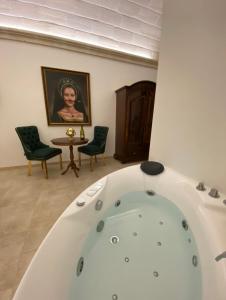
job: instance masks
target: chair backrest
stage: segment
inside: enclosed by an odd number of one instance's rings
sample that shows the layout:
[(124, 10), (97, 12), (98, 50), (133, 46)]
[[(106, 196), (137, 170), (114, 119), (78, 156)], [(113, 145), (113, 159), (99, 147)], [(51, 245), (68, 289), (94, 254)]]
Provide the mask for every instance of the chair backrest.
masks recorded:
[(38, 130), (36, 126), (25, 126), (21, 127), (16, 127), (15, 129), (19, 137), (21, 142), (26, 156), (34, 150), (38, 148), (40, 144), (40, 140)]
[(101, 148), (104, 153), (106, 144), (107, 136), (109, 128), (104, 126), (95, 126), (94, 129), (94, 143), (101, 147)]

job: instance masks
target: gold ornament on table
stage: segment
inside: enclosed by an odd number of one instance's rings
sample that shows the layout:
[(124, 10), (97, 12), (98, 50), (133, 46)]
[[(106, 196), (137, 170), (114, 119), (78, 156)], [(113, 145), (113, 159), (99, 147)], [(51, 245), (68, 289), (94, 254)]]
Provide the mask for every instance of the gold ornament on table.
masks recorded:
[(72, 128), (68, 128), (66, 132), (66, 135), (68, 135), (69, 139), (73, 139), (73, 138), (75, 134), (75, 130)]

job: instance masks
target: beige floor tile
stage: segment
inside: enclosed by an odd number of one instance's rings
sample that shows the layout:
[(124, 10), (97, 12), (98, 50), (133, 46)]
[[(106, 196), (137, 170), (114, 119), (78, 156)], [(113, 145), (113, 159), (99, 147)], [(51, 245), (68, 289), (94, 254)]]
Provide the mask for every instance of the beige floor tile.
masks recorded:
[(53, 224), (54, 223), (50, 221), (49, 223), (42, 223), (44, 224), (39, 226), (39, 227), (31, 229), (27, 234), (26, 239), (25, 237), (24, 245), (22, 250), (25, 254), (25, 252), (36, 251), (45, 237), (52, 226)]
[(5, 262), (0, 262), (0, 290), (4, 290), (12, 288), (16, 284), (17, 280), (17, 276), (16, 275), (17, 271), (17, 267), (18, 261), (16, 260), (12, 260), (12, 261), (4, 263)]
[(12, 293), (13, 293), (12, 289), (5, 289), (7, 290), (3, 290), (1, 291), (0, 289), (0, 299), (3, 300), (11, 300), (12, 298)]
[(4, 234), (9, 233), (9, 234), (17, 232), (19, 233), (28, 230), (30, 223), (33, 211), (33, 207), (32, 204), (28, 205), (29, 204), (21, 204), (17, 202), (15, 205), (5, 206), (7, 207), (1, 207), (0, 212), (0, 232), (3, 232)]
[(0, 262), (2, 263), (9, 264), (12, 260), (17, 261), (20, 255), (23, 248), (26, 235), (26, 232), (21, 232), (21, 233), (1, 234), (0, 237), (0, 246), (1, 244), (0, 251)]
[(30, 251), (28, 252), (22, 253), (19, 260), (18, 259), (17, 272), (16, 274), (18, 285), (21, 280), (28, 266), (31, 261), (31, 260), (35, 253), (35, 251)]

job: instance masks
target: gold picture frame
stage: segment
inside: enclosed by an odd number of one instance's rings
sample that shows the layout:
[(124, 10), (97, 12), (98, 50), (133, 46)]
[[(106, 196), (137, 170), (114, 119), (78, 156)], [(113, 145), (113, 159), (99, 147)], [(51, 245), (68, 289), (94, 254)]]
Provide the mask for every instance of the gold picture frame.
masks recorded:
[(70, 125), (85, 125), (92, 126), (91, 117), (90, 88), (90, 74), (88, 73), (76, 71), (60, 69), (41, 66), (43, 84), (45, 101), (47, 120), (49, 126), (63, 125), (65, 126)]

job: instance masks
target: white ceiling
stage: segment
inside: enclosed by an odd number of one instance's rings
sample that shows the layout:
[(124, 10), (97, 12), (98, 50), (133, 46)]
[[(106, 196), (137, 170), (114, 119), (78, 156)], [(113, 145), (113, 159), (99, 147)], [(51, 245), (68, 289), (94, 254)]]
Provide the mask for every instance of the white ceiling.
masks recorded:
[(60, 37), (124, 52), (156, 60), (158, 60), (159, 44), (161, 33), (161, 24), (163, 0), (0, 0), (0, 26), (32, 31)]

